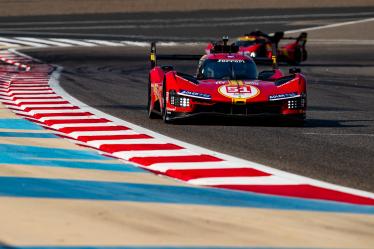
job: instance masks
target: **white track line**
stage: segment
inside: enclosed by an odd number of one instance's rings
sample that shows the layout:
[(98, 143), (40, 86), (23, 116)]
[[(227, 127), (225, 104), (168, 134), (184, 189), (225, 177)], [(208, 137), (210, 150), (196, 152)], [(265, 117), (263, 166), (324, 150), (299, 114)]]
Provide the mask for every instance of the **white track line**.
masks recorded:
[(46, 47), (50, 47), (48, 45), (37, 43), (25, 41), (23, 41), (15, 39), (10, 39), (2, 37), (0, 37), (0, 41), (2, 42), (13, 43), (26, 46), (37, 47), (42, 48)]
[(285, 32), (286, 34), (302, 32), (309, 31), (324, 29), (333, 28), (339, 27), (347, 25), (351, 25), (361, 23), (374, 21), (374, 18), (366, 18), (368, 19), (364, 19), (358, 20), (345, 22), (337, 23), (326, 25), (318, 26), (314, 27), (306, 28), (291, 30)]
[(27, 37), (16, 37), (16, 39), (24, 41), (28, 41), (37, 43), (41, 44), (45, 44), (50, 46), (65, 47), (69, 47), (73, 46), (70, 44), (54, 41), (52, 41), (47, 39), (43, 39)]
[(98, 45), (93, 43), (87, 42), (71, 39), (54, 38), (52, 38), (49, 40), (60, 42), (76, 45), (88, 47), (93, 47)]
[(218, 185), (295, 185), (302, 184), (302, 182), (296, 182), (293, 180), (291, 181), (287, 179), (282, 177), (272, 176), (262, 176), (258, 177), (217, 177), (201, 178), (189, 180), (188, 183), (199, 185), (207, 185), (205, 186), (213, 185), (211, 186)]

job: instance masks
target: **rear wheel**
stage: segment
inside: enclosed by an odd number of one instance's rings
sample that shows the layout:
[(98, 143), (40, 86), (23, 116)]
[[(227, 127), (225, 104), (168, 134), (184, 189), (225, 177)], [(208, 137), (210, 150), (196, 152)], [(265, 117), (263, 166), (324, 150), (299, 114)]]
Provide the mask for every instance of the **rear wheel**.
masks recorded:
[(151, 103), (152, 99), (151, 98), (152, 91), (151, 87), (151, 83), (149, 79), (148, 86), (148, 93), (147, 108), (147, 112), (148, 116), (150, 119), (154, 119), (157, 118), (157, 114), (155, 113), (154, 112), (151, 106), (152, 106)]
[(290, 64), (295, 65), (299, 65), (301, 62), (303, 57), (303, 53), (301, 47), (296, 47), (295, 49), (294, 56), (294, 60), (291, 61)]

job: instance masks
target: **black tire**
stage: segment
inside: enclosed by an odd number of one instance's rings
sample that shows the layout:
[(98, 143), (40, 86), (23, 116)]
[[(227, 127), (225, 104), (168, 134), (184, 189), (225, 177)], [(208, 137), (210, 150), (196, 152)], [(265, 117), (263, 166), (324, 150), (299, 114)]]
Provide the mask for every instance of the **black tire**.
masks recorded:
[(159, 116), (155, 113), (154, 112), (151, 108), (151, 83), (149, 79), (148, 86), (148, 91), (147, 106), (147, 110), (148, 118), (150, 119), (154, 119), (158, 117)]
[(162, 118), (165, 123), (170, 123), (171, 121), (170, 115), (167, 114), (166, 107), (166, 81), (164, 78), (162, 93), (163, 98), (162, 102), (163, 100), (163, 105), (161, 111)]
[(302, 60), (303, 54), (301, 47), (297, 47), (296, 46), (294, 55), (294, 59), (293, 62), (292, 60), (290, 64), (293, 65), (298, 65), (300, 64)]

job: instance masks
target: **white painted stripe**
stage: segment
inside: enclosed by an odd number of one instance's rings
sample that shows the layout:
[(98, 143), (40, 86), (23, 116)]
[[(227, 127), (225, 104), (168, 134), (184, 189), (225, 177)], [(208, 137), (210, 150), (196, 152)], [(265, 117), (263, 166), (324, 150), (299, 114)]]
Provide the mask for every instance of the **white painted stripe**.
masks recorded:
[(274, 176), (263, 176), (259, 177), (217, 177), (203, 178), (193, 179), (186, 182), (197, 185), (203, 185), (207, 186), (212, 185), (295, 185), (304, 183), (302, 182), (298, 182), (293, 179), (291, 180), (282, 177)]
[(88, 141), (87, 143), (92, 146), (96, 147), (100, 147), (101, 145), (108, 144), (108, 145), (111, 144), (166, 144), (167, 142), (151, 138), (147, 139), (123, 139), (101, 140), (96, 140)]
[(302, 133), (306, 135), (310, 135), (327, 136), (359, 136), (370, 137), (374, 137), (374, 134), (366, 133), (345, 133), (347, 134), (339, 133)]
[(51, 40), (59, 42), (67, 43), (69, 44), (82, 46), (93, 47), (98, 45), (92, 43), (76, 40), (69, 39), (55, 38), (51, 38), (53, 39), (49, 39)]
[(15, 94), (13, 95), (23, 94), (27, 94), (32, 95), (34, 91), (35, 95), (36, 95), (44, 93), (54, 93), (54, 91), (52, 90), (47, 90), (35, 91), (19, 90), (13, 90), (8, 92), (10, 93), (8, 94)]
[(29, 41), (37, 43), (45, 44), (54, 46), (63, 47), (69, 47), (73, 45), (65, 43), (53, 41), (46, 39), (33, 38), (27, 37), (16, 37), (18, 40)]
[(48, 45), (37, 43), (25, 41), (23, 41), (15, 39), (10, 39), (2, 37), (0, 37), (0, 42), (6, 42), (16, 44), (28, 46), (35, 47), (48, 47)]
[(123, 46), (125, 45), (119, 42), (108, 41), (102, 40), (83, 40), (90, 43), (94, 43), (99, 45), (110, 46)]
[(45, 94), (23, 94), (25, 95), (20, 94), (13, 97), (16, 98), (27, 98), (32, 97), (30, 98), (37, 97), (60, 97), (60, 96), (54, 93), (47, 93)]
[(17, 106), (8, 105), (4, 104), (4, 106), (10, 109), (15, 109), (20, 111), (24, 111), (25, 110)]
[(74, 107), (74, 105), (70, 104), (21, 104), (20, 107), (23, 108), (33, 108), (42, 107), (49, 108), (66, 107)]
[(33, 116), (28, 113), (29, 112), (21, 111), (17, 111), (13, 110), (14, 113), (22, 115), (26, 115), (31, 117)]
[(147, 42), (143, 42), (127, 41), (121, 41), (121, 43), (123, 43), (125, 45), (132, 46), (145, 47), (149, 47), (149, 43)]
[(308, 44), (330, 45), (374, 45), (374, 40), (365, 40), (355, 39), (357, 40), (349, 39), (308, 39)]
[(107, 123), (84, 123), (66, 124), (55, 124), (51, 126), (54, 129), (58, 129), (74, 127), (89, 127), (106, 126), (117, 126), (117, 124), (109, 122)]
[(137, 151), (122, 151), (113, 153), (113, 156), (123, 159), (128, 160), (131, 158), (136, 157), (152, 157), (173, 156), (181, 156), (198, 155), (202, 155), (199, 152), (187, 149), (180, 149), (178, 150), (157, 150)]
[(42, 114), (59, 113), (71, 113), (84, 112), (80, 109), (76, 109), (66, 108), (67, 109), (45, 110), (32, 110), (31, 109), (30, 114), (34, 115), (37, 114)]
[(60, 102), (65, 101), (65, 100), (61, 98), (59, 99), (20, 99), (14, 100), (14, 103), (19, 104), (29, 102), (43, 103), (48, 102)]
[(374, 21), (374, 18), (366, 18), (368, 19), (364, 19), (358, 20), (345, 22), (337, 23), (326, 25), (314, 27), (299, 29), (286, 31), (285, 33), (287, 34), (291, 33), (295, 33), (308, 31), (324, 29), (340, 27), (341, 26), (351, 25), (361, 23)]
[(37, 87), (29, 86), (14, 86), (12, 85), (8, 88), (11, 90), (23, 89), (30, 90), (44, 90), (46, 89), (51, 90), (51, 88), (47, 86), (45, 87), (41, 86)]
[(173, 170), (188, 169), (209, 169), (230, 168), (241, 168), (243, 167), (250, 168), (250, 164), (249, 162), (231, 161), (219, 161), (217, 162), (198, 162), (200, 163), (193, 162), (163, 163), (158, 163), (147, 167), (147, 168), (158, 171), (162, 172), (166, 172), (168, 170), (175, 169)]
[(49, 87), (48, 83), (37, 83), (33, 84), (27, 83), (12, 83), (11, 86), (12, 88), (23, 87), (21, 88), (26, 87), (40, 87), (47, 86)]
[(15, 47), (20, 47), (20, 45), (12, 43), (4, 42), (0, 42), (0, 46)]
[(98, 117), (93, 115), (91, 116), (71, 116), (65, 115), (67, 116), (61, 116), (43, 117), (39, 119), (42, 122), (50, 120), (69, 120), (86, 119), (98, 119)]
[(68, 135), (75, 138), (77, 138), (81, 136), (102, 136), (121, 135), (133, 135), (140, 134), (132, 130), (119, 130), (117, 131), (87, 131), (73, 132)]

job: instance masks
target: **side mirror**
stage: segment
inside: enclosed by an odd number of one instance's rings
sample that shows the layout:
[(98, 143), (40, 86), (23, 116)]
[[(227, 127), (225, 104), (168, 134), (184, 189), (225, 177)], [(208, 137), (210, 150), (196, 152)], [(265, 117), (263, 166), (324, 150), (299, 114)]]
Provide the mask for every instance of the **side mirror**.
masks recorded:
[(260, 72), (258, 76), (259, 81), (260, 80), (264, 80), (264, 81), (269, 79), (273, 76), (275, 72), (272, 70), (266, 70), (261, 72)]
[(173, 66), (167, 65), (166, 66), (162, 66), (161, 68), (165, 73), (170, 71), (174, 70)]
[(290, 68), (289, 71), (290, 75), (291, 74), (301, 73), (301, 69), (299, 68)]

